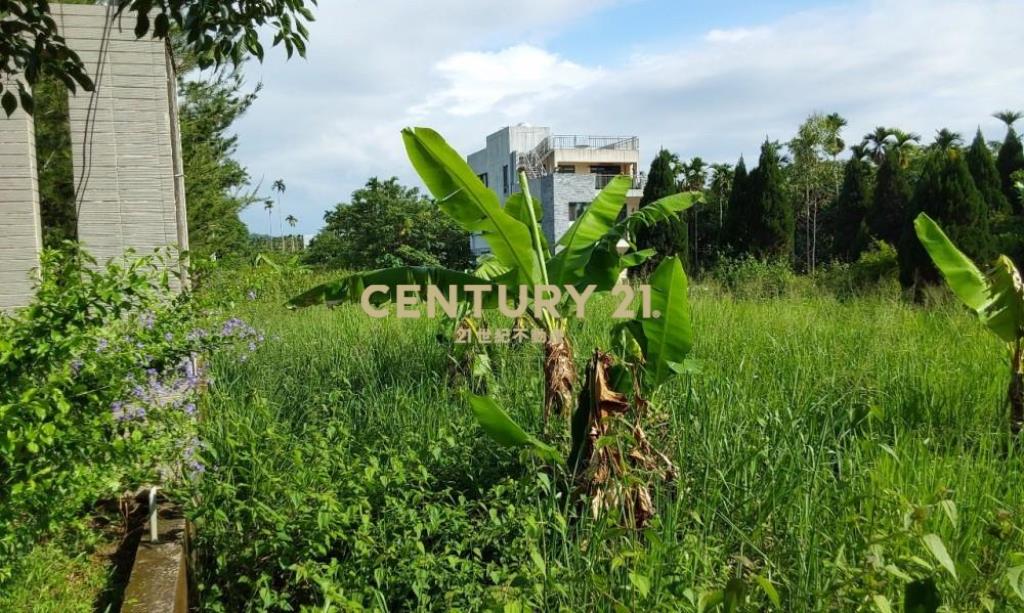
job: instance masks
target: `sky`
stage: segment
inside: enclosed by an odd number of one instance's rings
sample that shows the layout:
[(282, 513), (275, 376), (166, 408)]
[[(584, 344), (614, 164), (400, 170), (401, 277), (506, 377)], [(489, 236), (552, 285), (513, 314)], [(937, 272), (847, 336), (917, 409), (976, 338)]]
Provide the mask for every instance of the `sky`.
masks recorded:
[[(879, 124), (921, 133), (928, 142), (938, 128), (947, 127), (971, 138), (979, 126), (989, 140), (1002, 139), (1005, 129), (991, 114), (1005, 108), (1024, 109), (1024, 3), (1020, 0), (906, 0), (741, 2), (736, 0), (429, 0), (319, 0), (306, 59), (286, 60), (282, 48), (270, 49), (264, 62), (245, 65), (247, 84), (263, 83), (257, 102), (235, 126), (240, 139), (237, 155), (266, 195), (273, 180), (283, 179), (287, 186), (279, 213), (299, 218), (295, 232), (314, 233), (323, 225), (323, 215), (371, 178), (396, 176), (408, 185), (421, 185), (406, 159), (399, 134), (403, 126), (428, 126), (437, 130), (463, 155), (483, 147), (486, 134), (520, 122), (550, 127), (555, 134), (638, 135), (644, 167), (662, 146), (686, 158), (699, 155), (707, 161), (734, 163), (742, 153), (753, 166), (764, 138), (788, 141), (808, 114), (838, 112), (849, 121), (843, 137), (851, 144)], [(242, 217), (255, 232), (267, 232), (268, 220), (262, 207), (252, 207)], [(281, 232), (276, 211), (273, 232)]]

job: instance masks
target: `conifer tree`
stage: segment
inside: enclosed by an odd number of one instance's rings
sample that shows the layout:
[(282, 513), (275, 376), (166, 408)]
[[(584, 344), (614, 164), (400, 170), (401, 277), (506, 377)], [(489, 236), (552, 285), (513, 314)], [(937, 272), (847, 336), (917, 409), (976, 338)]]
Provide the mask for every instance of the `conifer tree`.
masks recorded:
[(905, 157), (890, 145), (877, 159), (880, 159), (873, 196), (867, 219), (870, 234), (877, 239), (896, 245), (900, 239), (908, 219), (908, 210), (914, 193), (904, 163)]
[(1024, 204), (1021, 200), (1020, 194), (1015, 190), (1012, 175), (1016, 172), (1024, 169), (1024, 147), (1013, 126), (1024, 114), (1013, 111), (1003, 111), (993, 115), (1007, 125), (1007, 132), (999, 151), (996, 163), (1000, 176), (1004, 196), (1012, 206), (1014, 213), (1021, 213), (1024, 209)]
[(730, 246), (732, 252), (738, 256), (747, 253), (749, 241), (748, 217), (749, 213), (749, 177), (743, 156), (741, 156), (736, 164), (732, 181), (732, 186), (729, 196), (727, 212), (726, 235), (723, 242)]
[(762, 145), (758, 166), (751, 175), (750, 182), (750, 250), (753, 255), (760, 258), (781, 258), (790, 259), (793, 253), (795, 224), (795, 215), (786, 193), (779, 152), (780, 144), (766, 140)]
[[(958, 145), (958, 135), (942, 130), (928, 153), (912, 199), (910, 219), (924, 211), (941, 226), (952, 241), (966, 254), (974, 260), (984, 262), (992, 255), (992, 239), (989, 231), (987, 206), (970, 173), (964, 152)], [(900, 279), (905, 286), (939, 283), (942, 279), (918, 240), (912, 225), (907, 223), (899, 247)]]
[[(647, 262), (644, 268), (647, 273), (653, 270), (662, 258), (679, 254), (685, 262), (688, 253), (687, 226), (684, 218), (680, 215), (672, 221), (643, 228), (638, 232), (637, 241), (641, 249), (653, 248), (657, 250), (658, 256)], [(676, 158), (669, 150), (661, 149), (652, 162), (639, 206), (641, 208), (660, 199), (680, 192), (676, 181), (677, 169)]]
[(981, 193), (990, 213), (1006, 213), (1010, 211), (1010, 205), (1002, 190), (1001, 180), (993, 157), (979, 127), (971, 145), (966, 154), (966, 161), (976, 186)]
[(830, 215), (834, 257), (842, 261), (855, 261), (871, 242), (866, 222), (871, 200), (871, 165), (864, 159), (868, 152), (864, 146), (855, 145), (851, 147), (852, 155), (845, 165), (841, 189)]

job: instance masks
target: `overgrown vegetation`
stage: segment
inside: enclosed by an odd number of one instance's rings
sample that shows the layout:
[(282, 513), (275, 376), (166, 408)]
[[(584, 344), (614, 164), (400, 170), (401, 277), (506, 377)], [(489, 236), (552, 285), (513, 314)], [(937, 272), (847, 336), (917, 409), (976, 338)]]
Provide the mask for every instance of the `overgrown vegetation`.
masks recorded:
[(236, 320), (210, 330), (197, 326), (200, 318), (186, 295), (174, 297), (165, 268), (151, 258), (139, 257), (124, 265), (113, 263), (101, 267), (70, 246), (43, 253), (42, 276), (33, 303), (10, 316), (0, 315), (0, 457), (0, 586), (30, 571), (21, 561), (34, 547), (85, 530), (101, 501), (131, 500), (136, 489), (144, 485), (180, 483), (197, 474), (195, 427), (197, 393), (201, 383), (195, 357), (238, 340), (256, 342), (254, 331)]
[[(1006, 445), (1005, 384), (1001, 345), (958, 307), (942, 300), (925, 309), (903, 302), (897, 293), (835, 298), (827, 288), (799, 281), (767, 297), (756, 296), (757, 272), (734, 284), (743, 297), (718, 284), (690, 287), (695, 347), (702, 373), (670, 380), (657, 398), (664, 414), (645, 429), (653, 447), (662, 450), (679, 471), (675, 482), (652, 480), (651, 495), (658, 512), (643, 531), (624, 530), (614, 514), (594, 517), (583, 493), (563, 490), (549, 466), (534, 455), (494, 445), (482, 431), (447, 367), (449, 346), (434, 339), (437, 323), (422, 319), (370, 319), (356, 304), (286, 313), (280, 301), (325, 277), (267, 269), (209, 291), (237, 297), (241, 315), (267, 331), (268, 343), (243, 364), (228, 356), (213, 359), (211, 375), (219, 382), (203, 400), (202, 459), (211, 467), (196, 484), (190, 504), (198, 529), (199, 581), (204, 609), (223, 610), (315, 607), (417, 609), (723, 610), (727, 599), (741, 610), (884, 610), (936, 598), (952, 611), (1013, 610), (1023, 605), (1024, 497), (1012, 476), (1024, 469), (1018, 447)], [(543, 348), (528, 343), (492, 346), (490, 395), (526, 432), (543, 432)], [(571, 329), (576, 348), (609, 347), (608, 323), (617, 299), (599, 299)], [(513, 322), (490, 310), (481, 324), (496, 330)], [(579, 349), (573, 360), (583, 373), (593, 354)], [(256, 301), (244, 299), (247, 285), (263, 287)], [(957, 351), (950, 351), (935, 338), (957, 338)]]

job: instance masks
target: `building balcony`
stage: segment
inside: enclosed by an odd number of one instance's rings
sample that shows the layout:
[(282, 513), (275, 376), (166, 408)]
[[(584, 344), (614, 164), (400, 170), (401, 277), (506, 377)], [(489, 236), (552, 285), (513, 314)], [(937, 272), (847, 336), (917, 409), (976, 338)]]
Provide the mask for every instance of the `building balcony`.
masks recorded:
[[(607, 186), (615, 177), (621, 175), (615, 175), (595, 174), (593, 176), (595, 180), (595, 189), (600, 190)], [(646, 182), (646, 175), (639, 175), (637, 176), (632, 176), (632, 184), (629, 190), (637, 190), (641, 191), (644, 189)]]

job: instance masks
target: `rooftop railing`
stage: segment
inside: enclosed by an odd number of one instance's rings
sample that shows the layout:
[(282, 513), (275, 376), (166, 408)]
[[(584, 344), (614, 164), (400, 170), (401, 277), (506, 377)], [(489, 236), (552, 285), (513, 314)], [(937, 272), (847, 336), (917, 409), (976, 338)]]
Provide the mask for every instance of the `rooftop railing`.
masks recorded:
[(588, 149), (621, 150), (635, 151), (639, 150), (639, 137), (568, 135), (553, 135), (548, 138), (548, 149)]

